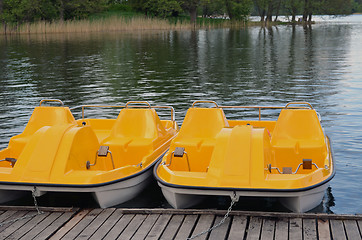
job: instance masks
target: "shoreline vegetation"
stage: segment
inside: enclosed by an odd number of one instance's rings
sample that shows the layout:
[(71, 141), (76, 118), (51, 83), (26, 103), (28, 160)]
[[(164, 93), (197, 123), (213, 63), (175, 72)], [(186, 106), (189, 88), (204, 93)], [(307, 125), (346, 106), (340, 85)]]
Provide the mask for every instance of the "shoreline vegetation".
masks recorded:
[[(266, 24), (266, 22), (242, 21), (231, 21), (227, 19), (211, 19), (199, 18), (194, 25), (188, 19), (172, 19), (174, 20), (151, 17), (139, 16), (126, 17), (124, 16), (111, 16), (111, 17), (92, 19), (73, 20), (46, 22), (48, 21), (40, 21), (29, 23), (25, 23), (18, 25), (5, 25), (0, 26), (0, 35), (25, 34), (35, 34), (58, 33), (80, 33), (103, 32), (129, 31), (152, 30), (183, 30), (202, 29), (225, 28), (243, 28), (253, 26), (269, 26), (291, 24), (290, 22), (273, 22)], [(301, 23), (293, 23), (297, 25)]]
[[(205, 1), (183, 0), (131, 0), (127, 1), (111, 0), (78, 0), (68, 1), (62, 0), (58, 1), (44, 0), (40, 1), (18, 0), (0, 0), (0, 35), (22, 34), (59, 33), (78, 33), (153, 30), (185, 30), (219, 28), (243, 28), (251, 26), (268, 27), (278, 25), (313, 25), (312, 16), (318, 14), (339, 15), (356, 13), (362, 11), (362, 0), (349, 0), (346, 4), (345, 0), (326, 0), (322, 2), (318, 0), (271, 0), (266, 2), (262, 0), (221, 0)], [(291, 17), (290, 22), (282, 22), (277, 18), (282, 15)], [(260, 17), (260, 21), (251, 21), (248, 17), (252, 15)]]

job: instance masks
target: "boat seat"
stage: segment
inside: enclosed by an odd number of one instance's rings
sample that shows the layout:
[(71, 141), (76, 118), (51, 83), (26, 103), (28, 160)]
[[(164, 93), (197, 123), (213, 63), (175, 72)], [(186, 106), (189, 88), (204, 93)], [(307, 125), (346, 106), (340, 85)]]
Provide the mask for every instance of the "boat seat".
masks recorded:
[(293, 166), (292, 164), (293, 169), (304, 159), (311, 159), (319, 165), (319, 161), (324, 159), (326, 155), (326, 147), (324, 134), (317, 115), (315, 111), (311, 109), (283, 109), (280, 114), (275, 126), (271, 140), (272, 149), (273, 149), (276, 162), (279, 159), (283, 159), (283, 161), (294, 161)]
[[(104, 139), (101, 144), (110, 147), (110, 151), (112, 151), (116, 167), (132, 164), (138, 164), (144, 156), (153, 152), (153, 151), (161, 142), (157, 141), (159, 134), (166, 134), (166, 131), (157, 114), (154, 109), (144, 109), (126, 108), (121, 110), (111, 131), (110, 136)], [(118, 161), (122, 158), (122, 162)]]
[(30, 119), (23, 132), (20, 134), (11, 138), (9, 144), (16, 153), (15, 155), (19, 155), (22, 150), (33, 134), (41, 128), (46, 126), (65, 125), (77, 125), (76, 121), (75, 121), (74, 117), (68, 107), (40, 107), (35, 108), (30, 118)]
[[(191, 171), (196, 171), (205, 172), (207, 170), (215, 144), (215, 137), (223, 128), (228, 126), (228, 123), (225, 117), (223, 110), (219, 108), (190, 108), (187, 113), (178, 135), (174, 140), (170, 148), (170, 149), (174, 149), (177, 147), (184, 147), (188, 154)], [(173, 169), (180, 167), (178, 170), (188, 170), (186, 164), (176, 164)], [(182, 161), (177, 159), (172, 164), (177, 161)]]

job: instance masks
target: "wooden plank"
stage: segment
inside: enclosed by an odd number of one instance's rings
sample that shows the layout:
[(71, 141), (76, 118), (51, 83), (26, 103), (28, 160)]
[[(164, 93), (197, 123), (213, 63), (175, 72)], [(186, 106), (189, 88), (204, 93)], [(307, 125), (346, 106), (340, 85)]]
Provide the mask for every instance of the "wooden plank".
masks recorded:
[(315, 219), (303, 219), (303, 239), (306, 240), (312, 240), (317, 239), (317, 234), (316, 223)]
[(140, 239), (144, 239), (150, 231), (152, 227), (153, 227), (160, 215), (161, 214), (149, 214), (144, 221), (135, 234), (135, 235), (131, 238), (136, 240)]
[[(296, 213), (274, 212), (268, 212), (246, 211), (236, 211), (234, 210), (228, 215), (233, 216), (267, 217), (276, 218), (309, 218), (314, 219), (318, 218), (344, 220), (344, 219), (351, 220), (362, 220), (362, 214), (357, 215), (345, 214), (337, 214), (315, 213)], [(130, 209), (123, 209), (121, 210), (123, 214), (174, 214), (197, 215), (213, 215), (224, 216), (227, 211), (225, 210), (201, 209), (144, 209), (146, 208), (138, 209), (134, 209), (128, 208)]]
[(96, 231), (90, 239), (91, 240), (98, 240), (103, 238), (113, 227), (123, 216), (123, 215), (119, 209), (116, 209), (112, 214)]
[(262, 222), (262, 218), (258, 217), (251, 217), (250, 220), (247, 235), (247, 240), (259, 240), (261, 232)]
[(44, 213), (35, 216), (32, 218), (26, 223), (20, 227), (10, 235), (9, 235), (7, 239), (19, 239), (27, 233), (32, 229), (42, 222), (49, 214), (50, 213)]
[(261, 240), (273, 239), (274, 238), (275, 228), (276, 223), (275, 219), (267, 218), (263, 219), (263, 220), (261, 232)]
[(118, 237), (117, 239), (131, 239), (134, 234), (146, 218), (148, 216), (144, 214), (139, 214), (135, 216), (125, 229)]
[(302, 226), (302, 219), (300, 218), (293, 218), (289, 220), (289, 239), (298, 240), (302, 240), (303, 235)]
[(34, 217), (36, 216), (37, 212), (27, 212), (24, 216), (27, 218), (20, 219), (12, 223), (13, 224), (2, 226), (4, 227), (0, 233), (0, 239), (4, 239), (9, 236), (13, 233), (19, 228), (25, 224), (29, 221)]
[[(78, 209), (80, 208), (68, 207), (43, 207), (39, 206), (38, 209), (43, 212), (65, 212), (72, 211), (72, 212), (80, 210)], [(37, 211), (37, 208), (34, 206), (2, 206), (4, 205), (0, 206), (0, 211)]]
[(50, 225), (63, 214), (60, 212), (54, 212), (50, 213), (49, 211), (49, 215), (40, 223), (39, 223), (26, 234), (22, 237), (19, 239), (24, 239), (26, 240), (35, 238), (35, 237)]
[(198, 219), (198, 215), (186, 215), (182, 224), (175, 238), (175, 240), (183, 240), (188, 238), (191, 234), (193, 228), (195, 224)]
[[(214, 215), (201, 215), (192, 234), (192, 237), (197, 235), (203, 232), (208, 230), (212, 225), (214, 221), (215, 217)], [(205, 233), (197, 238), (198, 240), (207, 239), (208, 233)]]
[(286, 218), (281, 218), (276, 221), (276, 222), (274, 238), (276, 240), (288, 240), (289, 232), (289, 220)]
[[(3, 221), (1, 222), (0, 231), (1, 232), (9, 226), (19, 218), (23, 217), (29, 212), (27, 211), (18, 211), (14, 213), (10, 215), (7, 215), (7, 218), (4, 217)], [(34, 212), (33, 214), (35, 214)]]
[(362, 235), (362, 220), (358, 221), (357, 222), (359, 227), (359, 231)]
[(233, 240), (244, 239), (245, 233), (246, 235), (247, 217), (245, 216), (234, 216), (233, 219), (230, 230), (228, 238), (229, 240)]
[(62, 239), (74, 239), (79, 236), (79, 235), (85, 228), (91, 224), (96, 217), (102, 212), (102, 209), (101, 209), (97, 208), (99, 209), (94, 209), (91, 211), (86, 215), (69, 231), (68, 231)]
[(8, 219), (18, 211), (11, 210), (10, 211), (6, 211), (0, 215), (0, 224), (1, 224), (6, 221), (8, 220), (6, 219)]
[(71, 221), (72, 216), (73, 216), (77, 213), (73, 212), (66, 212), (62, 214), (61, 215), (61, 216), (54, 221), (42, 231), (38, 233), (38, 234), (35, 239), (39, 240), (48, 239), (52, 236), (66, 224), (69, 220)]
[(89, 239), (96, 231), (106, 220), (115, 210), (115, 208), (110, 208), (106, 209), (103, 209), (87, 227), (77, 236), (77, 239)]
[(51, 239), (55, 240), (60, 239), (66, 234), (82, 220), (90, 211), (90, 209), (85, 209), (83, 210), (82, 210), (78, 213), (69, 221), (54, 234), (50, 239)]
[[(147, 239), (150, 240), (155, 240), (159, 239), (166, 227), (172, 216), (171, 214), (162, 214), (154, 225), (149, 233), (148, 232)], [(137, 239), (136, 237), (135, 239)]]
[(344, 220), (344, 224), (347, 237), (347, 239), (361, 239), (361, 235), (360, 235), (357, 222), (354, 220)]
[(345, 240), (346, 238), (346, 237), (342, 220), (330, 220), (330, 225), (331, 229), (332, 237), (334, 240)]
[(104, 239), (114, 240), (115, 239), (120, 235), (132, 220), (135, 216), (135, 214), (126, 214), (122, 216), (122, 217), (113, 227), (108, 233), (105, 237)]
[[(230, 217), (226, 218), (228, 219), (225, 219), (224, 223), (210, 232), (209, 240), (215, 240), (226, 239), (227, 235), (230, 225)], [(220, 222), (224, 217), (220, 216), (216, 217), (214, 225), (214, 226)]]
[(318, 235), (320, 240), (323, 240), (332, 239), (329, 224), (329, 220), (319, 219), (317, 220), (318, 230)]
[(177, 233), (185, 217), (185, 215), (181, 215), (177, 214), (178, 215), (173, 215), (170, 221), (165, 230), (160, 238), (160, 240), (173, 239)]
[[(39, 210), (43, 212), (75, 212), (79, 210), (79, 208), (67, 207), (39, 207)], [(37, 211), (36, 207), (34, 206), (0, 206), (0, 210), (3, 211)]]

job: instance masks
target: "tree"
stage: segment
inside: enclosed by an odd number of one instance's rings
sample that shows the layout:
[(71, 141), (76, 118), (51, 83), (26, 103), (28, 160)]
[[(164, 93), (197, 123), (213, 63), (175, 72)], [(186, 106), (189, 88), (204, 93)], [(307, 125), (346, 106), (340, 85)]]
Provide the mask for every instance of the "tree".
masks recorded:
[(163, 18), (173, 16), (177, 16), (182, 10), (179, 3), (175, 0), (147, 0), (143, 6), (143, 11), (148, 15), (158, 16)]
[(201, 2), (202, 12), (203, 17), (209, 17), (215, 15), (221, 16), (222, 15), (226, 12), (224, 0), (213, 0), (211, 1), (203, 1)]
[(226, 9), (230, 19), (233, 20), (239, 20), (246, 21), (248, 16), (249, 15), (251, 10), (252, 2), (251, 0), (225, 0)]
[(266, 0), (254, 0), (254, 3), (260, 17), (261, 18), (260, 21), (263, 22), (265, 21), (265, 18), (267, 10), (265, 9), (267, 9), (268, 1)]
[(302, 1), (300, 0), (285, 0), (284, 5), (284, 6), (287, 11), (292, 17), (291, 22), (296, 22), (296, 16), (300, 11), (301, 13), (302, 5)]
[(199, 6), (200, 2), (200, 0), (182, 0), (181, 3), (182, 8), (186, 11), (189, 12), (190, 16), (190, 20), (191, 24), (195, 24), (196, 23), (197, 13), (197, 7)]

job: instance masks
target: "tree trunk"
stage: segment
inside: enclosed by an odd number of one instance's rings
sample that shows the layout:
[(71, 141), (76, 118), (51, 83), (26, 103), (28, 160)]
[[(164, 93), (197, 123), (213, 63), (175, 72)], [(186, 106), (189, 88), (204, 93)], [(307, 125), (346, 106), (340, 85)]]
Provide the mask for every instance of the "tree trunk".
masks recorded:
[(261, 19), (260, 21), (263, 22), (265, 21), (265, 10), (261, 11), (260, 15)]
[(281, 5), (281, 0), (278, 0), (276, 11), (276, 15), (274, 21), (276, 22), (278, 18), (279, 12)]
[(307, 20), (309, 9), (308, 11), (309, 7), (309, 3), (308, 0), (305, 0), (304, 4), (303, 17), (303, 22), (307, 22)]
[(3, 19), (1, 18), (3, 13), (3, 0), (0, 0), (0, 19), (2, 19), (1, 22), (2, 26), (3, 25), (4, 32), (6, 35), (6, 25), (4, 19)]
[(274, 7), (273, 5), (273, 1), (270, 1), (268, 7), (267, 15), (266, 20), (268, 22), (272, 22), (272, 16)]
[(312, 13), (309, 13), (308, 18), (308, 23), (311, 24), (312, 22)]
[(234, 17), (231, 10), (231, 5), (229, 0), (225, 0), (225, 4), (227, 12), (228, 15), (230, 20), (232, 20)]
[(195, 6), (193, 6), (191, 7), (189, 13), (190, 11), (190, 23), (196, 25), (197, 11), (197, 7)]
[(63, 22), (64, 20), (64, 4), (63, 0), (61, 0), (60, 3), (60, 7), (59, 11), (60, 17), (60, 21)]

